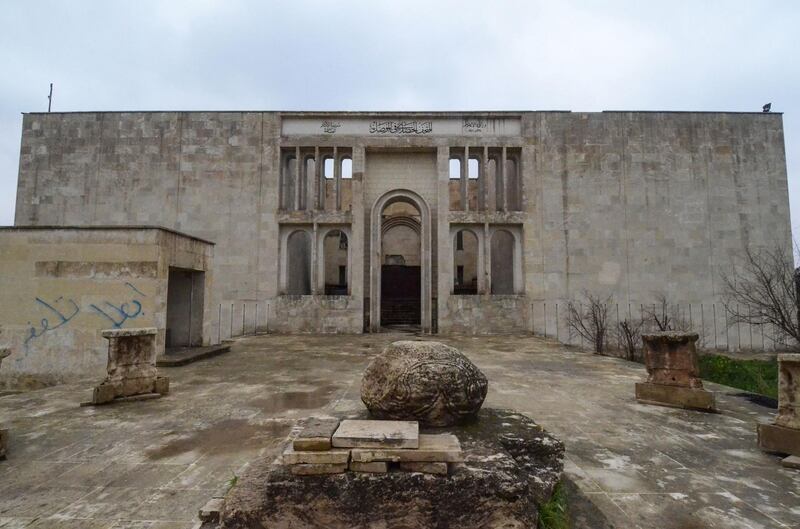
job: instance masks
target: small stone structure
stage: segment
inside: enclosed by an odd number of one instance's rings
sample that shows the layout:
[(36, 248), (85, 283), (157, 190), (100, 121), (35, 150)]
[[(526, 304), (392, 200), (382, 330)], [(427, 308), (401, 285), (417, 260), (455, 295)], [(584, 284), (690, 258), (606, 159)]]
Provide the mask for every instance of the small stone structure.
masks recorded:
[(108, 353), (107, 377), (100, 385), (94, 388), (90, 404), (103, 404), (122, 399), (135, 400), (161, 397), (169, 392), (169, 378), (159, 376), (155, 365), (157, 328), (138, 328), (134, 329), (115, 329), (102, 331), (102, 336), (109, 340)]
[(398, 341), (389, 345), (369, 364), (362, 378), (361, 399), (374, 417), (404, 420), (415, 420), (426, 426), (442, 426), (453, 425), (475, 416), (485, 399), (488, 388), (488, 379), (469, 359), (456, 349), (442, 343), (433, 341)]
[(563, 469), (564, 444), (523, 415), (507, 410), (482, 409), (478, 414), (477, 421), (445, 429), (430, 428), (419, 434), (419, 448), (351, 448), (348, 473), (346, 459), (348, 449), (298, 453), (289, 445), (282, 459), (272, 462), (263, 459), (253, 462), (226, 496), (219, 517), (219, 528), (257, 527), (285, 527), (331, 529), (364, 529), (376, 527), (429, 527), (461, 529), (537, 527), (538, 506), (550, 499)]
[[(778, 412), (773, 424), (758, 424), (758, 438), (759, 446), (762, 450), (786, 454), (793, 456), (800, 456), (800, 354), (778, 354), (779, 378), (778, 401)], [(790, 463), (797, 459), (790, 459)]]
[[(6, 457), (6, 453), (8, 442), (8, 430), (3, 428), (0, 424), (0, 460), (4, 460)], [(10, 355), (10, 350), (6, 348), (0, 348), (0, 367), (2, 364), (2, 360)]]
[(704, 390), (699, 374), (699, 367), (695, 343), (698, 339), (698, 334), (691, 332), (666, 331), (642, 335), (645, 348), (645, 363), (648, 374), (647, 382), (636, 384), (635, 391), (637, 400), (644, 403), (662, 405), (705, 411), (715, 411), (714, 393)]

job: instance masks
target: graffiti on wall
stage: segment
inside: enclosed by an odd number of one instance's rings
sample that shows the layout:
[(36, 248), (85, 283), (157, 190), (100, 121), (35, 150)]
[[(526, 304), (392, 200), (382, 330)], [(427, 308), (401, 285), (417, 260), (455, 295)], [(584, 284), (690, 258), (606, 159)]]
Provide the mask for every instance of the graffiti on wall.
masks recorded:
[(44, 315), (36, 326), (29, 321), (30, 328), (24, 342), (26, 346), (32, 340), (40, 337), (46, 333), (67, 325), (82, 312), (101, 318), (105, 322), (110, 322), (113, 328), (121, 328), (127, 321), (144, 315), (140, 297), (147, 297), (131, 283), (126, 282), (125, 286), (131, 290), (131, 298), (123, 300), (104, 300), (98, 304), (92, 303), (82, 309), (74, 299), (61, 296), (51, 300), (47, 300), (37, 297), (33, 300), (37, 307)]

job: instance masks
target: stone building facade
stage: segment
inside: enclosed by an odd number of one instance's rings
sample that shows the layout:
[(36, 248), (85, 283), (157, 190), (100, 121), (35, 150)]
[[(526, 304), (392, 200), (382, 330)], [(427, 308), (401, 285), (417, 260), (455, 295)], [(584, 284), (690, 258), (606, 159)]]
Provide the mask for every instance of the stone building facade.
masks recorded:
[(419, 113), (319, 112), (84, 112), (24, 114), (15, 225), (19, 227), (53, 225), (158, 225), (215, 243), (207, 325), (211, 342), (255, 330), (286, 332), (376, 332), (387, 324), (419, 325), (424, 332), (469, 333), (553, 332), (559, 316), (554, 307), (587, 291), (610, 296), (624, 306), (649, 303), (659, 291), (678, 303), (710, 304), (720, 301), (720, 274), (747, 246), (785, 244), (790, 241), (789, 202), (781, 114), (649, 112), (443, 112)]

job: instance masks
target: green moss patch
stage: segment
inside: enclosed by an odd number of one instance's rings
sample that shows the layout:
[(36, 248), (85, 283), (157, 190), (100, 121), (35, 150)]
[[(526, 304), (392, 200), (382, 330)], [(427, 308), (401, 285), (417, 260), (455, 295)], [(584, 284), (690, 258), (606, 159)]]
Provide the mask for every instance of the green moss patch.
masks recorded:
[(699, 358), (701, 378), (706, 380), (740, 389), (749, 392), (776, 398), (778, 393), (778, 372), (777, 361), (755, 360), (741, 360), (719, 355), (703, 355)]
[(548, 502), (539, 506), (539, 514), (538, 529), (569, 529), (570, 525), (567, 498), (567, 494), (562, 481), (556, 486), (552, 497)]

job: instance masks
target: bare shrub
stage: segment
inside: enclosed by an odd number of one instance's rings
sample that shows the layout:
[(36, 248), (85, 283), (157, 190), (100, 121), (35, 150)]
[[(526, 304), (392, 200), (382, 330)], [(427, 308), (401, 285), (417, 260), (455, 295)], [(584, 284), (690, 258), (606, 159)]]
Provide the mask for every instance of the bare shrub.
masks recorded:
[(800, 351), (800, 269), (795, 269), (793, 256), (790, 248), (778, 246), (774, 248), (746, 249), (742, 260), (729, 271), (721, 274), (723, 286), (723, 304), (731, 319), (731, 324), (742, 323), (750, 325), (772, 325), (778, 334), (783, 334), (791, 338), (792, 343), (786, 345), (792, 349)]
[(608, 335), (609, 315), (609, 307), (612, 301), (611, 295), (604, 299), (584, 290), (583, 295), (584, 300), (580, 302), (570, 301), (566, 309), (566, 321), (569, 329), (593, 345), (594, 351), (598, 353), (603, 353), (606, 346), (606, 339)]
[(617, 322), (616, 333), (617, 340), (628, 361), (641, 361), (642, 341), (641, 335), (645, 320), (630, 317)]
[(669, 303), (667, 296), (663, 292), (655, 295), (656, 302), (648, 306), (643, 306), (643, 321), (651, 325), (652, 328), (657, 331), (687, 331), (691, 330), (691, 325), (682, 312), (679, 305)]

